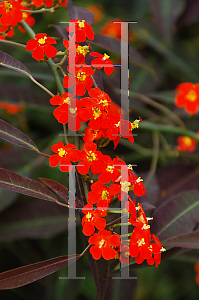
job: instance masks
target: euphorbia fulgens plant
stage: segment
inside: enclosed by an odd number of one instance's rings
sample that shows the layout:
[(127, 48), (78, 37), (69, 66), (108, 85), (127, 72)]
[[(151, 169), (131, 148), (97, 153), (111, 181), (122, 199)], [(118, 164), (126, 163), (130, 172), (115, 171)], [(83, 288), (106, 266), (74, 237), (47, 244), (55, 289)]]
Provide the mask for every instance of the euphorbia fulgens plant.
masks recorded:
[[(47, 159), (51, 168), (58, 167), (65, 177), (68, 172), (70, 177), (75, 168), (77, 183), (77, 195), (72, 194), (65, 186), (49, 178), (41, 178), (42, 182), (65, 200), (67, 204), (58, 201), (55, 195), (42, 184), (5, 169), (0, 169), (1, 182), (0, 186), (24, 194), (51, 201), (63, 206), (63, 209), (76, 210), (81, 216), (82, 233), (85, 237), (85, 249), (81, 254), (71, 253), (67, 256), (62, 256), (0, 274), (0, 289), (6, 289), (19, 287), (39, 279), (62, 268), (78, 259), (87, 252), (93, 260), (101, 262), (101, 258), (110, 264), (112, 272), (116, 271), (121, 262), (121, 270), (126, 266), (145, 263), (158, 267), (161, 260), (161, 254), (165, 249), (155, 231), (151, 232), (152, 218), (147, 218), (139, 197), (146, 195), (143, 179), (134, 172), (131, 165), (127, 165), (119, 156), (111, 157), (107, 155), (105, 146), (110, 144), (116, 152), (121, 137), (128, 139), (128, 143), (134, 143), (134, 137), (132, 132), (138, 128), (142, 118), (138, 115), (136, 120), (129, 121), (122, 117), (122, 111), (113, 112), (113, 100), (98, 82), (103, 70), (107, 76), (114, 74), (115, 69), (110, 56), (106, 53), (99, 53), (94, 51), (90, 45), (96, 41), (89, 12), (88, 19), (82, 20), (78, 9), (68, 0), (68, 7), (70, 19), (68, 26), (64, 30), (57, 27), (63, 35), (63, 52), (57, 45), (56, 38), (51, 37), (44, 32), (34, 32), (29, 25), (28, 19), (33, 13), (52, 12), (56, 9), (63, 9), (64, 1), (59, 1), (55, 3), (48, 1), (18, 1), (3, 1), (0, 5), (1, 27), (2, 39), (17, 25), (21, 26), (28, 35), (29, 39), (26, 46), (12, 42), (17, 46), (22, 46), (36, 63), (48, 64), (54, 78), (57, 89), (56, 95), (35, 80), (28, 69), (21, 62), (1, 51), (0, 55), (1, 65), (18, 71), (28, 76), (48, 94), (50, 104), (56, 106), (52, 115), (63, 127), (65, 139), (51, 145), (52, 155), (42, 153), (32, 141), (23, 133), (4, 121), (0, 121), (1, 137), (15, 144), (35, 151)], [(118, 227), (122, 232), (124, 227), (128, 228), (128, 225), (132, 229), (125, 234), (118, 234)], [(157, 231), (161, 234), (168, 227), (165, 225)], [(98, 294), (99, 299), (103, 299), (105, 289)], [(72, 197), (72, 201), (67, 200)], [(78, 15), (79, 19), (74, 17)]]

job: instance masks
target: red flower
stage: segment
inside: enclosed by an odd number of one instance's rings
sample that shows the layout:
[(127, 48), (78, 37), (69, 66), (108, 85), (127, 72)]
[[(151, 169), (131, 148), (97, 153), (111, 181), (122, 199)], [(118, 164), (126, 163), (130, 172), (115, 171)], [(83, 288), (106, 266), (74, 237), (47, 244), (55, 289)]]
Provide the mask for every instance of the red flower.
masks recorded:
[(89, 243), (95, 245), (90, 248), (90, 252), (94, 259), (98, 260), (102, 257), (107, 260), (113, 259), (115, 257), (116, 253), (115, 249), (114, 249), (110, 246), (118, 246), (120, 243), (120, 239), (118, 235), (114, 234), (111, 235), (111, 232), (106, 230), (101, 230), (97, 233), (94, 233), (94, 235), (90, 237), (88, 241)]
[(121, 202), (123, 200), (125, 195), (129, 198), (128, 193), (130, 191), (134, 191), (135, 195), (139, 197), (144, 195), (146, 192), (144, 185), (143, 185), (141, 177), (135, 177), (132, 171), (130, 170), (128, 170), (128, 174), (124, 173), (116, 180), (116, 183), (111, 185), (110, 188), (110, 193), (113, 195), (115, 195), (119, 193), (118, 198)]
[(119, 261), (123, 264), (129, 264), (130, 260), (130, 256), (129, 247), (128, 245), (122, 245), (121, 248), (121, 254), (119, 256)]
[(38, 7), (42, 5), (44, 3), (46, 7), (52, 7), (54, 2), (53, 0), (32, 0), (34, 6)]
[(92, 29), (92, 26), (90, 25), (84, 20), (81, 21), (77, 19), (74, 19), (70, 20), (70, 24), (71, 23), (67, 28), (66, 30), (70, 33), (76, 31), (76, 37), (75, 41), (78, 43), (84, 42), (87, 36), (87, 39), (92, 40), (94, 39), (94, 33)]
[(98, 140), (102, 138), (103, 135), (104, 137), (104, 133), (105, 134), (103, 129), (95, 130), (91, 129), (90, 127), (86, 127), (84, 134), (84, 138), (83, 139), (85, 143), (91, 143), (95, 140)]
[(63, 142), (59, 142), (58, 144), (54, 144), (52, 147), (52, 151), (58, 154), (54, 155), (52, 155), (49, 159), (49, 165), (52, 167), (56, 167), (60, 162), (60, 170), (63, 172), (68, 172), (72, 170), (72, 165), (71, 161), (74, 162), (78, 161), (79, 160), (80, 152), (78, 149), (73, 149), (77, 147), (73, 144), (68, 144), (64, 146)]
[(160, 242), (158, 237), (156, 237), (153, 233), (151, 236), (153, 240), (154, 242), (156, 242), (151, 245), (152, 247), (152, 251), (154, 255), (154, 260), (156, 268), (157, 268), (161, 261), (161, 252), (165, 251), (167, 250), (163, 248)]
[[(106, 119), (103, 119), (101, 126), (106, 129), (107, 129), (106, 133), (108, 138), (114, 142), (114, 150), (118, 144), (120, 140), (120, 135), (124, 138), (128, 138), (131, 143), (134, 143), (134, 139), (131, 130), (131, 124), (130, 122), (126, 120), (122, 120), (119, 115), (108, 115), (110, 116)], [(120, 132), (121, 126), (122, 128), (122, 132)]]
[(193, 152), (195, 150), (196, 146), (196, 141), (193, 139), (187, 136), (179, 136), (177, 139), (177, 150), (181, 152), (186, 152), (184, 151)]
[[(73, 52), (73, 46), (75, 45), (75, 48), (74, 51), (76, 51), (75, 58), (75, 64), (85, 64), (85, 57), (88, 52), (89, 54), (90, 49), (90, 45), (84, 45), (82, 46), (77, 44), (76, 45), (74, 40), (73, 44), (72, 42), (68, 40), (64, 40), (63, 43), (67, 50), (69, 50), (70, 47), (70, 51), (72, 50)], [(72, 39), (70, 36), (68, 37)]]
[(113, 20), (107, 21), (103, 27), (101, 28), (100, 33), (101, 34), (105, 35), (109, 35), (115, 38), (120, 39), (121, 39), (121, 24), (119, 23), (113, 23), (113, 21), (125, 21), (121, 19), (115, 19)]
[(196, 273), (195, 280), (198, 286), (199, 284), (199, 262), (197, 262), (194, 267)]
[(135, 203), (132, 201), (126, 201), (125, 203), (125, 207), (128, 212), (131, 216), (130, 215), (129, 222), (131, 222), (134, 226), (134, 223), (133, 223), (137, 218), (137, 213)]
[(104, 67), (104, 70), (107, 75), (111, 75), (114, 69), (112, 61), (108, 58), (111, 56), (108, 56), (105, 52), (103, 56), (102, 54), (95, 52), (91, 52), (90, 55), (98, 58), (95, 58), (97, 59), (92, 60), (91, 64), (94, 68), (101, 69)]
[[(65, 88), (69, 88), (75, 85), (76, 83), (76, 95), (81, 96), (82, 96), (85, 94), (86, 90), (88, 90), (92, 87), (93, 83), (93, 79), (90, 76), (94, 74), (94, 71), (91, 66), (83, 65), (85, 66), (81, 67), (76, 66), (75, 69), (75, 74), (71, 75), (67, 75), (64, 77), (64, 81), (63, 84)], [(69, 72), (71, 72), (70, 68), (70, 64), (67, 69), (68, 69)]]
[(199, 84), (185, 83), (180, 83), (175, 90), (177, 93), (176, 97), (175, 98), (175, 102), (176, 106), (180, 107), (185, 107), (185, 110), (187, 113), (194, 114), (196, 113), (199, 107)]
[(33, 54), (32, 52), (32, 57), (37, 60), (40, 60), (44, 58), (44, 54), (49, 58), (56, 56), (57, 52), (56, 48), (50, 44), (56, 44), (56, 41), (51, 37), (47, 37), (47, 34), (45, 33), (39, 33), (35, 35), (35, 39), (30, 39), (27, 44), (26, 49), (27, 51), (31, 51), (34, 49)]
[(0, 2), (0, 15), (2, 15), (0, 19), (1, 24), (5, 26), (12, 25), (16, 25), (16, 21), (17, 23), (21, 21), (22, 21), (22, 11), (21, 11), (23, 8), (19, 1), (15, 1), (5, 0), (7, 1)]
[(1, 101), (0, 103), (0, 107), (1, 109), (5, 109), (9, 114), (13, 115), (24, 110), (24, 109), (25, 108), (20, 105), (6, 103), (5, 101)]
[(89, 123), (87, 124), (94, 130), (99, 130), (101, 126), (102, 120), (106, 118), (108, 115), (110, 110), (109, 109), (111, 101), (111, 100), (107, 93), (106, 93), (102, 91), (98, 88), (91, 88), (88, 93), (93, 98), (86, 97), (81, 99), (80, 101), (81, 105), (87, 107), (92, 113), (92, 117)]
[(67, 6), (67, 0), (58, 0), (58, 3), (62, 6)]
[[(60, 105), (54, 110), (53, 114), (58, 121), (60, 123), (65, 124), (69, 123), (68, 125), (70, 130), (75, 131), (79, 130), (81, 126), (81, 122), (85, 122), (90, 119), (91, 115), (91, 112), (90, 115), (88, 109), (84, 108), (81, 107), (78, 99), (74, 98), (74, 94), (73, 94), (66, 92), (61, 94), (63, 95), (62, 96), (56, 95), (50, 99), (50, 103), (53, 105)], [(72, 103), (72, 101), (75, 101), (75, 104)]]
[(105, 164), (106, 165), (105, 168), (101, 174), (100, 173), (99, 180), (103, 183), (108, 183), (112, 180), (114, 183), (119, 176), (120, 174), (121, 173), (117, 170), (121, 169), (120, 166), (123, 165), (127, 165), (121, 159), (120, 161), (116, 158), (115, 158), (112, 160), (110, 156), (106, 155), (103, 156), (103, 161)]
[[(145, 259), (150, 259), (152, 256), (152, 252), (149, 248), (151, 244), (150, 242), (151, 238), (150, 234), (148, 231), (140, 229), (141, 228), (135, 228), (131, 236), (130, 243), (130, 249), (129, 249), (131, 257), (135, 257), (137, 263), (143, 263), (141, 262)], [(139, 255), (140, 253), (140, 257)]]
[(93, 204), (99, 202), (101, 200), (106, 200), (107, 203), (110, 203), (113, 197), (114, 196), (111, 196), (109, 192), (109, 188), (103, 185), (101, 182), (97, 181), (91, 185), (91, 190), (88, 194), (87, 202), (91, 204)]
[(88, 173), (91, 166), (91, 172), (96, 175), (102, 172), (105, 166), (104, 165), (103, 160), (102, 162), (103, 155), (100, 151), (96, 151), (97, 147), (97, 145), (93, 143), (88, 143), (90, 144), (85, 144), (85, 150), (81, 150), (80, 161), (82, 161), (78, 164), (77, 169), (80, 174), (84, 175)]
[(107, 215), (108, 214), (104, 211), (96, 209), (97, 210), (93, 210), (93, 205), (89, 204), (86, 204), (82, 209), (82, 211), (85, 215), (82, 220), (83, 231), (84, 235), (88, 236), (92, 235), (95, 231), (94, 225), (98, 230), (103, 230), (106, 226), (106, 221), (103, 217)]

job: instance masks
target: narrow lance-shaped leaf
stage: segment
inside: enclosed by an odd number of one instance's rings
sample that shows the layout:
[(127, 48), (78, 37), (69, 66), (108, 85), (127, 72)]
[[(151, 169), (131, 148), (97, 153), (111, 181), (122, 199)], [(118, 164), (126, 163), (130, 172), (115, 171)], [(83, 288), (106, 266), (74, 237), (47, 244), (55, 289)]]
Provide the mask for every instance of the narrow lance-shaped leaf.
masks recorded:
[(75, 255), (63, 256), (57, 257), (55, 258), (40, 262), (29, 265), (15, 269), (1, 273), (0, 274), (0, 289), (10, 289), (17, 288), (23, 286), (40, 279), (61, 269), (72, 263), (81, 257), (81, 253), (80, 255), (73, 254)]
[(195, 249), (199, 249), (199, 230), (189, 233), (183, 234), (176, 236), (173, 237), (165, 240), (161, 242), (164, 247), (181, 247)]
[(155, 210), (153, 217), (153, 221), (151, 225), (151, 232), (158, 236), (161, 242), (162, 241), (178, 235), (183, 234), (189, 233), (193, 231), (199, 221), (199, 191), (195, 190), (187, 192), (183, 192), (174, 197), (167, 201)]
[(45, 186), (38, 182), (16, 173), (6, 169), (0, 168), (0, 187), (15, 191), (16, 192), (41, 199), (51, 201), (57, 202), (58, 201), (55, 195), (45, 187)]
[(56, 205), (52, 202), (42, 201), (36, 199), (26, 202), (19, 200), (11, 206), (1, 213), (0, 224), (0, 241), (12, 241), (27, 238), (35, 239), (42, 238), (47, 238), (52, 237), (62, 232), (67, 230), (68, 226), (68, 211), (61, 206), (60, 205)]
[(16, 59), (8, 54), (0, 50), (0, 66), (3, 66), (19, 72), (30, 77), (32, 77), (32, 76), (29, 70), (26, 66)]
[[(74, 197), (75, 195), (69, 191), (68, 190), (67, 188), (58, 182), (54, 180), (46, 178), (42, 178), (40, 177), (39, 179), (54, 191), (64, 200), (68, 203), (69, 197), (69, 192), (71, 196)], [(82, 201), (77, 197), (76, 198), (76, 208), (82, 208), (84, 205)]]
[(16, 145), (32, 150), (38, 150), (37, 147), (31, 139), (21, 131), (8, 123), (0, 119), (0, 138), (1, 138), (10, 142)]

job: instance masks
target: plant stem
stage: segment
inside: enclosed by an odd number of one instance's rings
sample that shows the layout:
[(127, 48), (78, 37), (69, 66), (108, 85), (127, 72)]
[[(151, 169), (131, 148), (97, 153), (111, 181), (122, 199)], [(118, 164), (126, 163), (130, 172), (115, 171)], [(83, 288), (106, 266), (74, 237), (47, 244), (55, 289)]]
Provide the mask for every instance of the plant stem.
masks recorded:
[(5, 40), (1, 40), (0, 38), (0, 42), (13, 45), (16, 46), (23, 47), (21, 48), (26, 48), (26, 45), (21, 44), (16, 42)]
[(199, 142), (199, 138), (197, 134), (195, 132), (188, 130), (184, 128), (175, 127), (170, 125), (159, 124), (155, 124), (147, 121), (143, 121), (145, 122), (141, 123), (139, 128), (145, 130), (149, 131), (164, 132), (170, 133), (178, 135), (188, 136), (192, 138), (198, 142)]

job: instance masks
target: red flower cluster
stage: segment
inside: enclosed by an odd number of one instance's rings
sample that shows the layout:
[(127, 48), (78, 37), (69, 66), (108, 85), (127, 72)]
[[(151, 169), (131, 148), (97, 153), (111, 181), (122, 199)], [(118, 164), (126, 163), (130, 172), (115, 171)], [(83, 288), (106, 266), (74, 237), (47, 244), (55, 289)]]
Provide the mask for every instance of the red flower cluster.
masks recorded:
[[(31, 9), (27, 7), (33, 5), (25, 1), (19, 0), (18, 1), (12, 0), (6, 0), (1, 2), (0, 3), (0, 39), (5, 39), (6, 36), (10, 38), (14, 35), (14, 27), (18, 25), (19, 29), (23, 32), (25, 32), (23, 28), (18, 23), (24, 19), (29, 26), (33, 26), (35, 22), (35, 20), (28, 11), (29, 10)], [(25, 11), (21, 12), (23, 11), (21, 10), (27, 10)]]
[[(97, 87), (93, 87), (95, 70), (104, 68), (106, 74), (110, 76), (114, 69), (113, 65), (107, 54), (102, 55), (96, 52), (90, 52), (90, 45), (77, 44), (84, 42), (86, 38), (92, 40), (94, 39), (94, 34), (91, 27), (87, 22), (74, 19), (71, 24), (67, 29), (69, 33), (69, 40), (63, 42), (66, 49), (65, 53), (68, 54), (68, 66), (67, 70), (69, 74), (64, 76), (63, 84), (65, 88), (70, 89), (60, 95), (56, 95), (50, 99), (50, 103), (57, 106), (54, 111), (53, 114), (58, 121), (63, 124), (68, 124), (69, 129), (75, 131), (79, 130), (83, 122), (88, 122), (83, 139), (85, 143), (81, 151), (77, 150), (74, 144), (69, 144), (65, 145), (61, 142), (52, 146), (52, 150), (56, 154), (49, 157), (49, 163), (51, 167), (55, 167), (60, 163), (60, 170), (64, 172), (69, 172), (72, 168), (72, 162), (77, 162), (77, 172), (84, 176), (86, 181), (90, 184), (90, 190), (87, 197), (87, 204), (81, 209), (84, 215), (82, 219), (83, 234), (90, 237), (88, 241), (91, 245), (90, 252), (94, 259), (98, 260), (102, 257), (107, 260), (115, 258), (119, 258), (122, 263), (129, 263), (130, 257), (134, 257), (137, 263), (141, 263), (145, 258), (150, 265), (155, 262), (156, 266), (160, 263), (162, 247), (158, 239), (153, 235), (151, 235), (147, 219), (140, 204), (137, 207), (128, 194), (132, 190), (137, 197), (143, 196), (146, 192), (142, 179), (134, 174), (131, 170), (131, 166), (127, 167), (125, 162), (118, 157), (113, 159), (107, 155), (103, 155), (99, 148), (106, 145), (112, 140), (115, 148), (120, 141), (120, 137), (127, 138), (132, 144), (134, 141), (132, 130), (139, 127), (140, 118), (132, 123), (126, 120), (122, 120), (116, 106), (116, 113), (113, 113), (112, 102), (108, 94)], [(129, 222), (135, 227), (131, 235), (130, 239), (124, 242), (120, 241), (121, 237), (117, 233), (112, 233), (105, 219), (110, 205), (118, 198), (121, 202), (126, 196), (130, 201), (125, 202), (126, 212), (130, 217)], [(36, 38), (29, 41), (27, 46), (28, 50), (33, 50), (34, 57), (42, 57), (45, 53), (47, 57), (51, 49), (52, 38), (47, 38), (46, 34), (39, 34), (34, 37)], [(97, 57), (91, 61), (91, 65), (86, 65), (86, 55)], [(72, 65), (70, 55), (74, 55), (72, 61)]]
[(175, 102), (176, 106), (180, 107), (185, 107), (185, 111), (190, 114), (194, 114), (198, 111), (199, 105), (199, 84), (186, 83), (182, 83), (178, 85), (175, 90), (177, 93), (176, 97), (175, 98)]

